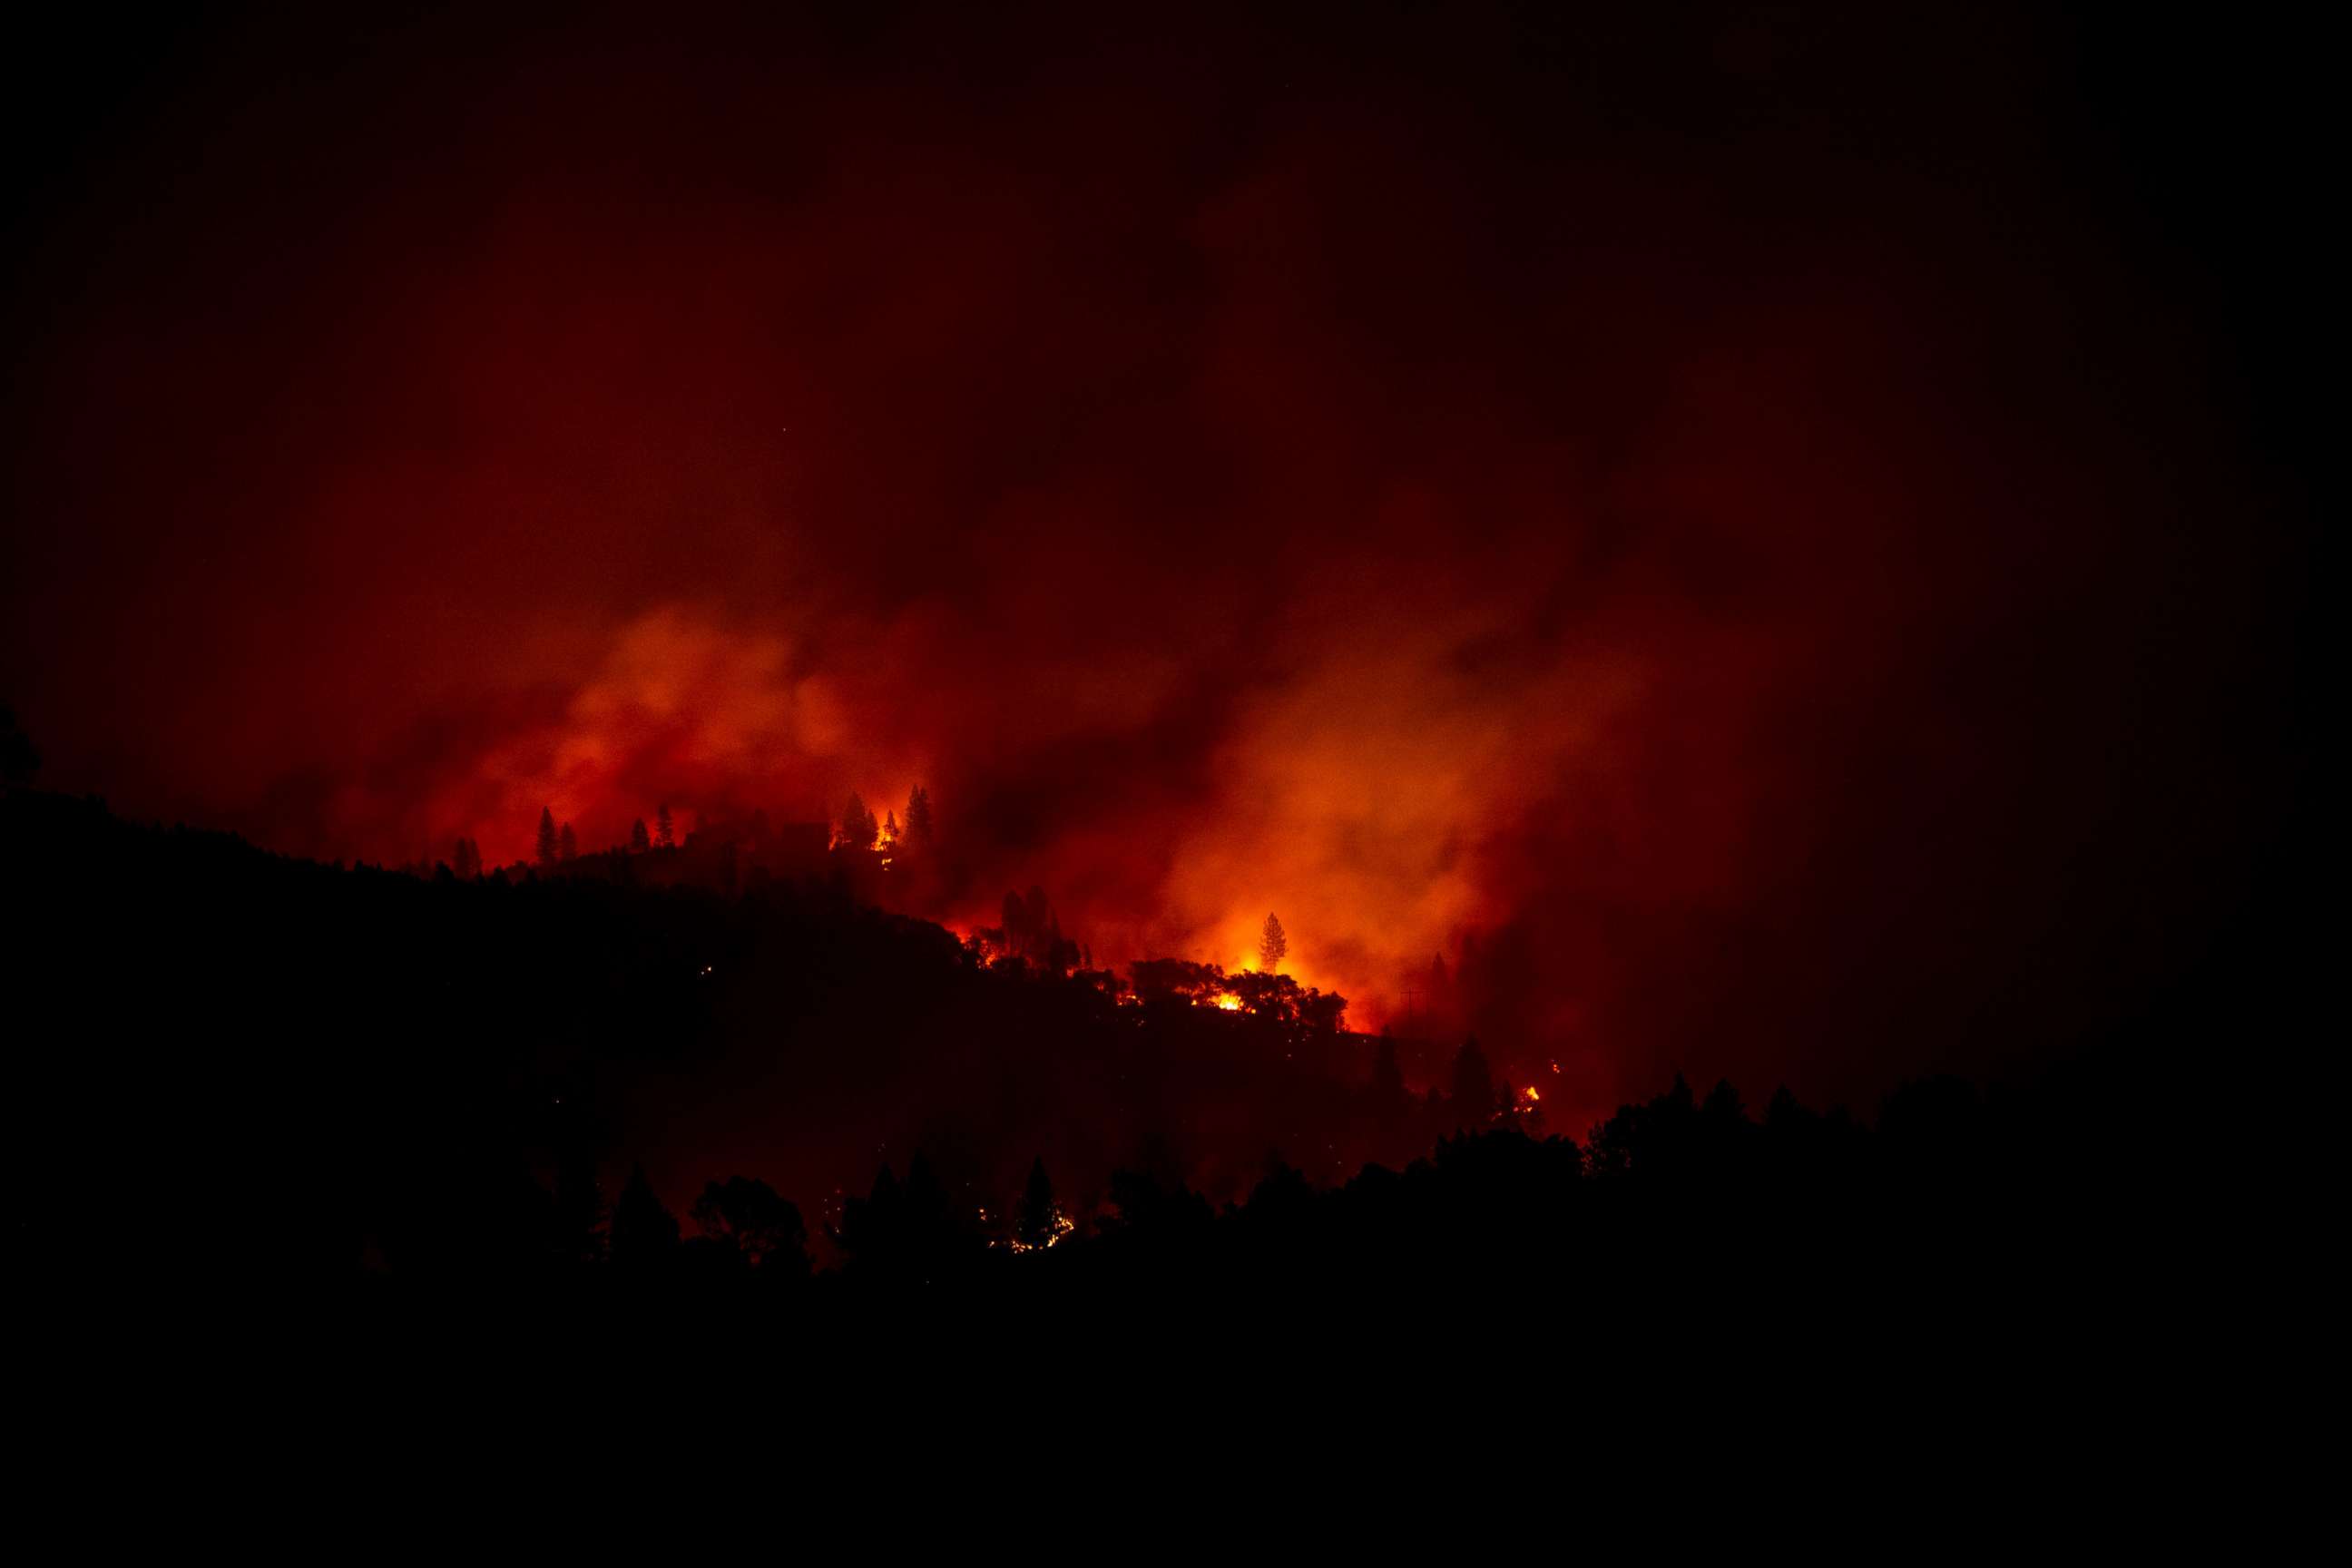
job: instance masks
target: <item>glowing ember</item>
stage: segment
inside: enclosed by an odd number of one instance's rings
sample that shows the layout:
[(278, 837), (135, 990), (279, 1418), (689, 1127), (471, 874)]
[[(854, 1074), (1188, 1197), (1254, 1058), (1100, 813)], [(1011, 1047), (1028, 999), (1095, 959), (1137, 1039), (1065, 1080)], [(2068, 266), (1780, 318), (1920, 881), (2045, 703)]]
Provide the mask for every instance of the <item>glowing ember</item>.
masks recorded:
[(1004, 1245), (1014, 1254), (1024, 1254), (1050, 1248), (1067, 1237), (1076, 1230), (1075, 1222), (1067, 1215), (1057, 1209), (1053, 1215), (1050, 1230), (1042, 1243), (1033, 1245), (1015, 1237), (1008, 1238)]

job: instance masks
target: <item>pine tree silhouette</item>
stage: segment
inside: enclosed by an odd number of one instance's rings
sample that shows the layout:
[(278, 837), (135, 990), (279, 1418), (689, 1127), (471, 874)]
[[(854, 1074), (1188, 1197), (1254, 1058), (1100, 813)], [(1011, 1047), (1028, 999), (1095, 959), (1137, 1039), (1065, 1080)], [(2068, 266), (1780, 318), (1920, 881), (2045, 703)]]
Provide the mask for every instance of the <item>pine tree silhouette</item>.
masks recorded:
[(616, 1268), (635, 1269), (660, 1267), (674, 1258), (679, 1241), (679, 1224), (654, 1194), (641, 1165), (635, 1166), (613, 1208), (610, 1226), (610, 1258)]
[(1035, 1250), (1052, 1247), (1067, 1227), (1055, 1202), (1053, 1189), (1040, 1156), (1034, 1161), (1014, 1219), (1013, 1237), (1020, 1249)]
[(926, 788), (919, 784), (911, 792), (907, 805), (903, 826), (903, 839), (908, 847), (919, 852), (931, 848), (935, 841), (935, 827), (929, 798)]
[(1288, 949), (1286, 935), (1275, 913), (1269, 912), (1262, 930), (1258, 949), (1261, 970), (1268, 973), (1277, 973)]
[(879, 833), (879, 826), (858, 795), (853, 792), (845, 806), (839, 824), (840, 839), (843, 846), (852, 849), (871, 849)]

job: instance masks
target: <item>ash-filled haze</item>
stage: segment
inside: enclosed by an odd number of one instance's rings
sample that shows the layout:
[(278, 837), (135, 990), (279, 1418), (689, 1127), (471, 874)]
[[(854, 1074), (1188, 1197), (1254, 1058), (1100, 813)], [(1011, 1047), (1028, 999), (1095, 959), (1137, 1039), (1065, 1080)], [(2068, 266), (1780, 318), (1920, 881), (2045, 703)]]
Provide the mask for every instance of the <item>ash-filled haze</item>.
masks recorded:
[(762, 810), (783, 821), (934, 797), (955, 922), (989, 921), (1006, 889), (1039, 885), (1098, 963), (1169, 953), (1239, 965), (1278, 910), (1299, 978), (1346, 993), (1356, 1027), (1409, 1020), (1432, 957), (1480, 953), (1470, 1026), (1568, 1068), (1595, 1107), (1675, 1068), (1842, 1094), (1934, 1065), (1980, 1065), (2101, 1022), (2110, 996), (2196, 936), (2272, 802), (2269, 679), (2296, 626), (2265, 599), (2295, 556), (2223, 255), (2200, 247), (2221, 177), (2132, 118), (2149, 89), (2104, 26), (2030, 8), (1706, 9), (1646, 21), (1549, 7), (900, 9), (860, 6), (510, 20), (214, 20), (166, 37), (44, 37), (15, 70), (64, 83), (15, 110), (1, 688), (47, 758), (43, 782), (321, 858), (527, 858), (543, 805), (599, 848), (668, 802), (684, 830)]

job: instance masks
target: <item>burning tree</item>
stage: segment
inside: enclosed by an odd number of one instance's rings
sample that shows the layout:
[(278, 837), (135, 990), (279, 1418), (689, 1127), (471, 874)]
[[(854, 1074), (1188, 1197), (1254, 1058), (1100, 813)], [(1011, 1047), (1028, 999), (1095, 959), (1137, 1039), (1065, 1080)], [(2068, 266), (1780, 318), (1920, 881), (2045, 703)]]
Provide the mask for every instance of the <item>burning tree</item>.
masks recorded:
[(1223, 971), (1216, 966), (1181, 959), (1164, 958), (1138, 960), (1129, 967), (1134, 991), (1141, 1002), (1171, 1000), (1202, 1005), (1225, 991), (1226, 978)]
[(1079, 964), (1079, 946), (1065, 937), (1043, 888), (1033, 885), (1026, 896), (1008, 890), (1003, 903), (1003, 924), (975, 932), (980, 948), (1004, 957), (1018, 960), (1042, 971), (1065, 972)]
[(858, 795), (853, 793), (845, 806), (839, 824), (840, 845), (854, 849), (869, 849), (874, 847), (879, 833), (879, 825)]
[(1012, 1249), (1017, 1253), (1050, 1248), (1074, 1229), (1073, 1222), (1060, 1210), (1040, 1157), (1035, 1159), (1014, 1219)]

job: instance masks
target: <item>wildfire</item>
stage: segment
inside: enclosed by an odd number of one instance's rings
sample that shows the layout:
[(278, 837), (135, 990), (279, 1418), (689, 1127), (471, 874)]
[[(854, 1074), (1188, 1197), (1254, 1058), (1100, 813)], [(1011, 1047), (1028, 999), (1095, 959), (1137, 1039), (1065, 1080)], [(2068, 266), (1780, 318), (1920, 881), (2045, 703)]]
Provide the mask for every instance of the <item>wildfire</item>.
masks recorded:
[(1244, 1006), (1240, 997), (1231, 993), (1222, 993), (1213, 999), (1213, 1005), (1220, 1010), (1230, 1011), (1239, 1011)]
[(1032, 1245), (1015, 1237), (1008, 1238), (1005, 1244), (1009, 1250), (1016, 1255), (1050, 1248), (1067, 1237), (1076, 1230), (1075, 1222), (1057, 1209), (1054, 1214), (1048, 1233), (1041, 1243)]

